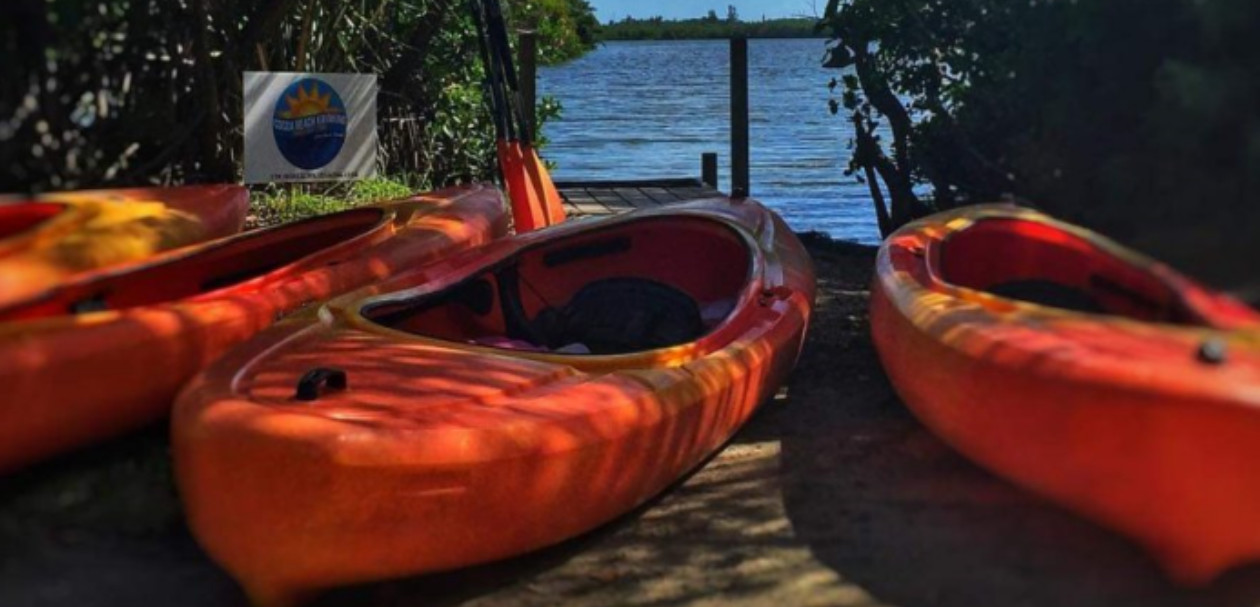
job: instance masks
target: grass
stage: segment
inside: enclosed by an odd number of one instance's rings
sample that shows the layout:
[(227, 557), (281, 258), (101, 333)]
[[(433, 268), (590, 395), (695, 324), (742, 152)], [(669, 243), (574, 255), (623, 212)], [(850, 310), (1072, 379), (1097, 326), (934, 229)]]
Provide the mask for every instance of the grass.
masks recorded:
[(360, 181), (329, 186), (325, 184), (307, 185), (303, 184), (281, 185), (270, 185), (252, 192), (252, 211), (248, 228), (271, 226), (344, 210), (380, 201), (405, 197), (423, 189), (414, 187), (404, 180), (386, 177), (375, 177)]

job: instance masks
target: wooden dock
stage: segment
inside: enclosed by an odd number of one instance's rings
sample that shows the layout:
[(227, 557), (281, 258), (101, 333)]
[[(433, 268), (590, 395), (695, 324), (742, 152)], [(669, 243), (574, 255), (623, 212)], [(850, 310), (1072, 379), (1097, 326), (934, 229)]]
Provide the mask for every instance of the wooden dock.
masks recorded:
[[(726, 195), (718, 190), (718, 153), (706, 152), (701, 155), (700, 178), (662, 179), (619, 181), (560, 181), (555, 184), (564, 200), (567, 214), (574, 218), (607, 216), (645, 208), (656, 208), (677, 203)], [(749, 195), (749, 137), (748, 56), (747, 39), (737, 37), (730, 40), (731, 94), (731, 193), (738, 198)], [(522, 68), (522, 78), (526, 83), (524, 88), (525, 108), (537, 105), (535, 87), (537, 56), (536, 32), (523, 31), (519, 61)], [(527, 125), (527, 129), (533, 130), (533, 125)]]
[(566, 212), (572, 217), (606, 216), (646, 208), (654, 208), (688, 201), (725, 195), (699, 179), (657, 179), (637, 181), (601, 181), (557, 182), (556, 185), (565, 201)]

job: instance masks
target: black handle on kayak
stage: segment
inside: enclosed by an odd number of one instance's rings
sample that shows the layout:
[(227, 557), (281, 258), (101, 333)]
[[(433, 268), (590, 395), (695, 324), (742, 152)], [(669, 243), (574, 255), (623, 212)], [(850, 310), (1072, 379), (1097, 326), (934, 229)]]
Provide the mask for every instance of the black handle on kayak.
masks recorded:
[(321, 386), (326, 386), (328, 390), (343, 391), (349, 386), (346, 372), (340, 369), (328, 368), (316, 368), (305, 373), (298, 381), (295, 397), (297, 401), (309, 402), (319, 399)]
[(1197, 358), (1202, 363), (1215, 366), (1224, 365), (1228, 359), (1228, 347), (1225, 341), (1217, 338), (1210, 338), (1201, 343), (1197, 352)]

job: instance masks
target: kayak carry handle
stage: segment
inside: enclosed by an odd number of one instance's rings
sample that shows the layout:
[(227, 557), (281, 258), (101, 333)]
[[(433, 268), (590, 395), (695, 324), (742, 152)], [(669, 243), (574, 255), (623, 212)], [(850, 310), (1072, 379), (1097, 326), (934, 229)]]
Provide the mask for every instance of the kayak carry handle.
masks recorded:
[(297, 401), (309, 402), (319, 399), (321, 386), (327, 385), (328, 390), (343, 391), (349, 386), (346, 372), (340, 369), (328, 368), (316, 368), (305, 373), (298, 381), (295, 397)]
[(69, 310), (70, 314), (77, 315), (108, 311), (110, 307), (106, 299), (106, 293), (97, 293), (97, 294), (74, 301), (69, 306)]
[(784, 301), (789, 299), (793, 293), (792, 289), (783, 285), (769, 288), (764, 288), (761, 292), (758, 299), (758, 304), (764, 307), (770, 305), (776, 301)]
[(1197, 357), (1200, 362), (1205, 364), (1217, 366), (1225, 364), (1228, 358), (1228, 351), (1226, 342), (1218, 338), (1210, 338), (1201, 343), (1197, 352)]

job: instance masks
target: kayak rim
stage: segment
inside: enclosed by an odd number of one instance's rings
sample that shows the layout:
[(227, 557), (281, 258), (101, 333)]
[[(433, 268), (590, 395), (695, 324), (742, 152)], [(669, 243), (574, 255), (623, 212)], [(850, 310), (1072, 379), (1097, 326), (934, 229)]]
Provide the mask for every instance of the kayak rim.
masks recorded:
[[(1104, 319), (1109, 322), (1138, 323), (1192, 331), (1215, 331), (1260, 327), (1260, 314), (1230, 298), (1212, 293), (1162, 263), (1082, 227), (1067, 223), (1033, 210), (1003, 205), (980, 205), (957, 213), (944, 227), (945, 235), (910, 245), (909, 249), (924, 256), (922, 284), (925, 288), (958, 299), (1035, 315), (1058, 318), (1075, 317)], [(1048, 294), (1053, 301), (1046, 301), (1046, 293), (1020, 293), (1012, 281), (1002, 281), (1003, 275), (1008, 279), (1047, 277), (1106, 300), (1079, 307), (1066, 290), (1067, 302), (1057, 293)], [(982, 259), (982, 251), (1000, 249), (1004, 254)], [(917, 234), (922, 226), (909, 225), (902, 234)]]
[[(519, 248), (502, 250), (451, 278), (357, 301), (346, 308), (338, 309), (335, 301), (330, 306), (332, 313), (342, 316), (350, 327), (363, 331), (428, 346), (564, 365), (586, 371), (682, 365), (725, 347), (733, 335), (744, 331), (743, 322), (759, 298), (766, 262), (762, 255), (753, 254), (758, 248), (758, 239), (745, 226), (724, 217), (681, 210), (670, 215), (650, 214), (593, 222), (585, 228), (551, 238), (538, 238)], [(431, 336), (391, 327), (379, 320), (385, 311), (421, 307), (506, 269), (516, 267), (522, 258), (531, 255), (583, 255), (592, 250), (582, 243), (613, 235), (605, 242), (612, 243), (619, 232), (661, 224), (657, 229), (666, 229), (681, 222), (716, 230), (739, 242), (746, 260), (741, 286), (729, 314), (694, 341), (618, 354), (580, 354), (508, 349)], [(567, 246), (573, 240), (583, 241), (575, 245)], [(534, 234), (547, 234), (546, 230)]]

